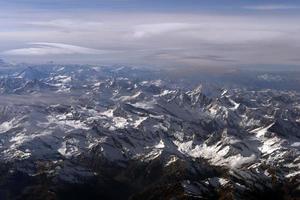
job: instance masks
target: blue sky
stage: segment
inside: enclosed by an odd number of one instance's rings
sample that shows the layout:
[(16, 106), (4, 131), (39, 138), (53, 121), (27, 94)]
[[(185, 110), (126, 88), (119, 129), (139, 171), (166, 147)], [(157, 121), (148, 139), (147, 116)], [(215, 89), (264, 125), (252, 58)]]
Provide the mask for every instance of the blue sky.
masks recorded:
[(298, 66), (300, 61), (300, 18), (300, 2), (288, 0), (284, 1), (274, 0), (146, 0), (9, 0), (0, 0), (0, 57), (13, 62), (45, 62), (52, 60), (59, 62), (72, 62), (108, 64), (149, 65), (165, 67), (233, 67), (267, 65), (289, 65)]
[(246, 6), (271, 5), (286, 5), (295, 6), (300, 5), (300, 3), (294, 0), (228, 0), (151, 0), (153, 1), (145, 0), (12, 0), (8, 1), (4, 0), (0, 0), (0, 5), (3, 6), (14, 8), (18, 7), (40, 9), (52, 9), (56, 10), (71, 9), (88, 9), (109, 10), (124, 11), (128, 10), (132, 11), (134, 10), (139, 12), (142, 11), (146, 11), (150, 10), (155, 11), (195, 11), (204, 10), (209, 8), (212, 9), (219, 9), (234, 8), (239, 9)]

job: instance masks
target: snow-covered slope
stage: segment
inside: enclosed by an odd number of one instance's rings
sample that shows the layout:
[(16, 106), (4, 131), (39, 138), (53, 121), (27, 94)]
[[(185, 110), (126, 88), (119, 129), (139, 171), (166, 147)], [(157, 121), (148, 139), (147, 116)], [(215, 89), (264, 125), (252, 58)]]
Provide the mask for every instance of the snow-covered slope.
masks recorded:
[[(184, 194), (201, 197), (213, 192), (220, 195), (223, 190), (230, 190), (236, 198), (243, 199), (252, 192), (261, 193), (277, 189), (278, 185), (283, 185), (294, 192), (299, 192), (300, 160), (300, 94), (296, 92), (289, 92), (270, 90), (252, 90), (245, 88), (216, 88), (203, 85), (195, 85), (194, 89), (188, 89), (168, 80), (164, 81), (156, 76), (140, 76), (144, 71), (133, 70), (138, 76), (131, 73), (127, 76), (123, 68), (120, 72), (103, 68), (91, 68), (77, 66), (71, 68), (54, 67), (41, 75), (37, 69), (30, 68), (0, 80), (1, 99), (0, 104), (0, 159), (2, 163), (10, 163), (10, 172), (20, 171), (30, 177), (35, 177), (42, 173), (46, 173), (48, 178), (55, 183), (60, 182), (74, 183), (85, 182), (92, 178), (106, 176), (101, 173), (109, 167), (124, 170), (128, 167), (147, 165), (150, 174), (154, 163), (159, 162), (162, 169), (185, 170), (185, 175), (174, 182), (179, 182)], [(200, 169), (216, 169), (203, 175)], [(143, 177), (149, 186), (152, 179)], [(118, 182), (127, 182), (118, 176)], [(163, 170), (161, 177), (168, 173)], [(206, 92), (205, 87), (209, 88), (210, 92)], [(180, 163), (185, 163), (183, 169)]]

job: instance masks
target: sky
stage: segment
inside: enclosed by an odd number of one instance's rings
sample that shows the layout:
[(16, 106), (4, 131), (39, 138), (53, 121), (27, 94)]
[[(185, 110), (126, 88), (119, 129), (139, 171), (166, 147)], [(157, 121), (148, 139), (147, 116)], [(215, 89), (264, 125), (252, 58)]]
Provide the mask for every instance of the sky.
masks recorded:
[(291, 66), (296, 67), (300, 66), (300, 1), (284, 0), (144, 0), (6, 0), (0, 0), (0, 57), (10, 62), (45, 62), (52, 61), (60, 63), (81, 63), (112, 65), (117, 64), (124, 65), (157, 67), (200, 68), (227, 67), (243, 68), (267, 66), (282, 67)]

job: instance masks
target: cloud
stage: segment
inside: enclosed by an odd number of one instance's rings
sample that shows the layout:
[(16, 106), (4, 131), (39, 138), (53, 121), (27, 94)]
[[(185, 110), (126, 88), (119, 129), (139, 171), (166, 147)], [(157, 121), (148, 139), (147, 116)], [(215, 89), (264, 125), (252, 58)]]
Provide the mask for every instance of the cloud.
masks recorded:
[[(271, 40), (279, 37), (283, 34), (282, 31), (271, 25), (266, 25), (262, 23), (258, 23), (254, 21), (247, 19), (239, 19), (229, 20), (224, 17), (224, 19), (220, 18), (204, 19), (198, 22), (192, 23), (182, 23), (176, 22), (168, 23), (146, 24), (134, 26), (133, 37), (137, 39), (147, 39), (152, 38), (161, 39), (167, 37), (170, 41), (173, 37), (175, 43), (182, 41), (187, 41), (195, 43), (201, 42), (210, 42), (216, 44), (233, 43), (231, 44), (242, 43), (246, 43), (250, 41), (254, 41)], [(177, 38), (177, 42), (175, 38)]]
[[(108, 64), (123, 64), (144, 66), (179, 67), (198, 67), (205, 66), (221, 67), (247, 65), (272, 64), (299, 64), (300, 40), (300, 26), (299, 22), (300, 15), (276, 15), (271, 12), (267, 12), (256, 15), (256, 11), (247, 15), (233, 13), (229, 14), (171, 13), (166, 14), (160, 13), (63, 13), (56, 14), (50, 13), (28, 13), (23, 13), (18, 18), (10, 17), (0, 19), (0, 53), (2, 58), (18, 62), (38, 60), (43, 61), (52, 60), (57, 61)], [(40, 41), (55, 42), (57, 43), (40, 43)], [(69, 45), (75, 44), (80, 46)]]
[(183, 30), (187, 30), (193, 28), (194, 25), (193, 24), (185, 23), (158, 23), (156, 24), (149, 24), (139, 25), (135, 26), (134, 34), (133, 34), (135, 38), (142, 38), (151, 36), (165, 33), (178, 31)]
[(275, 4), (273, 5), (269, 4), (271, 5), (264, 5), (248, 6), (243, 7), (246, 9), (253, 10), (264, 11), (281, 10), (287, 10), (296, 9), (300, 9), (300, 6), (290, 5), (279, 5)]
[(102, 22), (94, 21), (90, 21), (65, 19), (54, 19), (56, 20), (40, 21), (33, 21), (27, 22), (27, 24), (35, 27), (46, 28), (52, 28), (65, 30), (69, 31), (74, 30), (80, 30), (89, 31), (98, 30), (99, 28), (103, 26), (103, 24)]
[(54, 55), (58, 55), (77, 54), (102, 54), (108, 52), (106, 51), (89, 48), (78, 46), (66, 44), (58, 43), (54, 43), (40, 42), (38, 43), (30, 43), (31, 47), (15, 49), (10, 50), (2, 52), (3, 55), (25, 56), (35, 56)]

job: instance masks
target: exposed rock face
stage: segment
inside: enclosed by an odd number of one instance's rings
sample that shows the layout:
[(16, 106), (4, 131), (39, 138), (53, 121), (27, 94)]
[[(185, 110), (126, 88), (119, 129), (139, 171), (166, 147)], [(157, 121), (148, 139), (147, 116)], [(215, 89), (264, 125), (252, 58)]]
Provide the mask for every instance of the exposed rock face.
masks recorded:
[(72, 66), (59, 67), (50, 65), (45, 69), (37, 67), (18, 69), (0, 77), (0, 160), (1, 164), (0, 187), (0, 199), (179, 199), (282, 199), (295, 199), (299, 197), (300, 159), (300, 93), (293, 91), (283, 91), (268, 89), (251, 89), (244, 87), (223, 88), (212, 84), (196, 85), (192, 88), (188, 82), (179, 84), (164, 77), (160, 73), (130, 68), (119, 68)]

